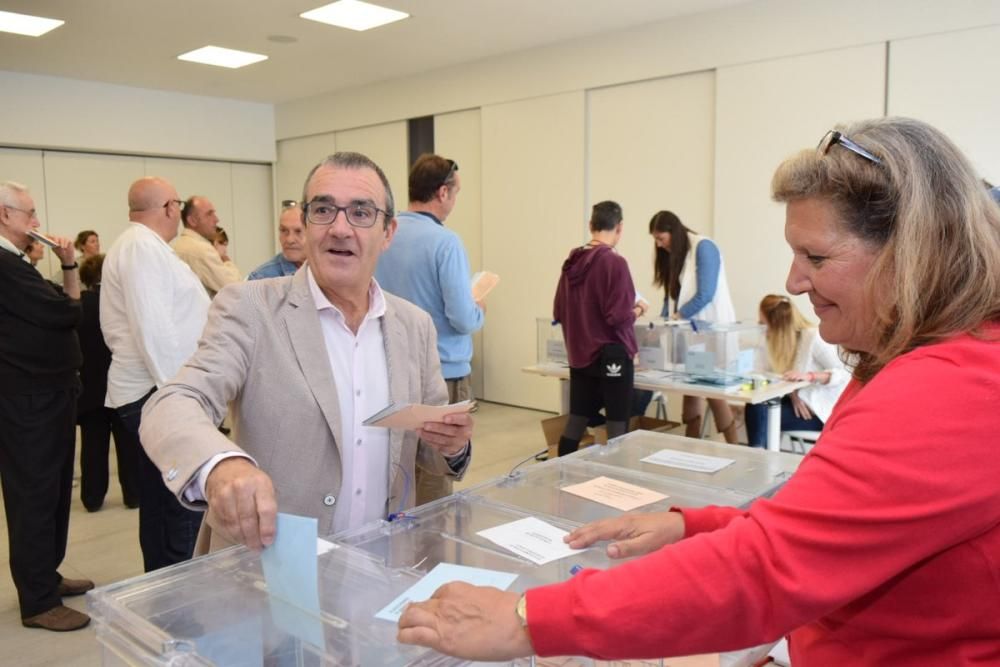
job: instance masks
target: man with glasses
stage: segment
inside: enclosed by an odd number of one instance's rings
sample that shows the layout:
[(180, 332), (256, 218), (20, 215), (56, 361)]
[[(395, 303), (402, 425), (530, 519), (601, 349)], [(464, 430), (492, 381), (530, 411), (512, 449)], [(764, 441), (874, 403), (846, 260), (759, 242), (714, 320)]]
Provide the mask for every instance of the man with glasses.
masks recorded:
[(12, 182), (0, 183), (0, 284), (4, 285), (0, 307), (0, 475), (8, 533), (10, 569), (17, 592), (22, 625), (56, 631), (76, 630), (89, 624), (89, 616), (63, 605), (62, 596), (79, 595), (94, 587), (92, 581), (64, 579), (57, 570), (66, 552), (74, 463), (76, 401), (80, 386), (78, 373), (82, 360), (76, 329), (80, 317), (78, 272), (71, 240), (52, 237), (59, 246), (53, 249), (63, 265), (64, 290), (45, 280), (29, 263), (24, 253), (31, 239), (28, 233), (39, 228), (34, 202), (26, 187)]
[(181, 212), (183, 229), (173, 243), (174, 250), (179, 258), (188, 264), (201, 281), (211, 298), (224, 286), (241, 280), (240, 272), (232, 260), (223, 260), (213, 245), (219, 220), (214, 204), (204, 196), (192, 196), (185, 202)]
[(256, 268), (246, 278), (250, 280), (293, 275), (305, 261), (305, 224), (297, 200), (284, 200), (282, 204), (282, 212), (279, 218), (279, 240), (282, 250), (271, 259)]
[[(373, 276), (378, 259), (397, 231), (392, 194), (384, 172), (368, 158), (356, 153), (336, 153), (313, 168), (303, 191), (307, 265), (290, 277), (240, 283), (223, 289), (212, 303), (209, 320), (197, 352), (174, 379), (151, 399), (143, 415), (142, 440), (151, 458), (160, 466), (169, 487), (190, 507), (208, 510), (198, 552), (240, 542), (258, 550), (274, 541), (277, 511), (317, 518), (321, 536), (355, 527), (413, 507), (415, 466), (458, 478), (468, 466), (472, 418), (467, 414), (446, 415), (443, 422), (426, 422), (416, 431), (370, 427), (362, 422), (390, 404), (447, 404), (448, 398), (439, 363), (432, 320), (415, 306), (381, 290)], [(220, 435), (214, 427), (232, 404), (235, 444)]]
[(147, 177), (134, 182), (128, 191), (129, 226), (115, 241), (104, 259), (100, 308), (101, 329), (113, 357), (108, 373), (107, 406), (115, 409), (132, 441), (123, 445), (138, 450), (139, 510), (139, 537), (146, 572), (190, 559), (202, 515), (183, 508), (165, 486), (159, 471), (144, 453), (138, 441), (142, 407), (156, 389), (165, 385), (194, 351), (205, 323), (210, 301), (204, 287), (190, 267), (178, 258), (169, 243), (177, 234), (182, 204), (173, 185), (160, 177)]
[[(451, 403), (473, 398), (470, 378), (473, 349), (472, 334), (483, 326), (485, 305), (473, 299), (470, 283), (470, 271), (466, 252), (460, 238), (455, 232), (444, 227), (444, 223), (454, 208), (461, 185), (457, 162), (433, 154), (424, 154), (417, 159), (409, 172), (409, 210), (398, 215), (397, 239), (379, 259), (376, 278), (383, 289), (416, 305), (431, 315), (438, 337), (437, 347)], [(427, 474), (417, 469), (417, 504), (423, 504), (452, 493), (451, 478)]]

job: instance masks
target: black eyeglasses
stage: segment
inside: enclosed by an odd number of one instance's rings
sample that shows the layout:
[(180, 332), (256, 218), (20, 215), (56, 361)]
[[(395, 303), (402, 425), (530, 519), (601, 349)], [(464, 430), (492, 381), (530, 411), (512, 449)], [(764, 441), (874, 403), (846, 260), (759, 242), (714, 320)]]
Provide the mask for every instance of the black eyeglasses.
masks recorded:
[(321, 200), (313, 200), (305, 205), (306, 218), (309, 223), (320, 225), (329, 225), (333, 223), (340, 211), (343, 211), (348, 222), (352, 226), (362, 228), (369, 228), (374, 225), (378, 217), (378, 213), (388, 216), (387, 211), (378, 208), (373, 205), (356, 203), (343, 207)]
[(182, 200), (172, 199), (166, 202), (163, 206), (166, 210), (172, 203), (177, 205), (179, 209), (183, 208), (184, 203)]
[(300, 203), (296, 200), (292, 199), (287, 199), (281, 201), (282, 210), (286, 210), (297, 207)]
[(449, 170), (439, 186), (438, 187), (450, 185), (450, 182), (454, 174), (458, 171), (459, 167), (455, 161), (448, 159), (448, 162), (450, 166)]
[(839, 145), (867, 160), (875, 164), (881, 164), (881, 160), (869, 151), (851, 140), (840, 132), (835, 130), (831, 130), (826, 133), (817, 146), (817, 151), (822, 155), (826, 155), (834, 145)]

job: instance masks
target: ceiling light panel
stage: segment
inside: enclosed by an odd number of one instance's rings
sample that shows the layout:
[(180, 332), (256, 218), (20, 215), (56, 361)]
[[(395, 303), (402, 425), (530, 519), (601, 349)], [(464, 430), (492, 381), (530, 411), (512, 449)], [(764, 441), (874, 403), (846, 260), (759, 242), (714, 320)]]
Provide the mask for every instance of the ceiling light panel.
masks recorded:
[(337, 0), (339, 1), (299, 14), (303, 18), (357, 31), (364, 31), (410, 17), (408, 13), (357, 0)]
[(0, 11), (0, 31), (35, 37), (40, 36), (64, 24), (65, 21), (4, 11)]
[(176, 57), (181, 60), (234, 69), (239, 68), (268, 59), (268, 56), (254, 53), (213, 46), (207, 46), (182, 54)]

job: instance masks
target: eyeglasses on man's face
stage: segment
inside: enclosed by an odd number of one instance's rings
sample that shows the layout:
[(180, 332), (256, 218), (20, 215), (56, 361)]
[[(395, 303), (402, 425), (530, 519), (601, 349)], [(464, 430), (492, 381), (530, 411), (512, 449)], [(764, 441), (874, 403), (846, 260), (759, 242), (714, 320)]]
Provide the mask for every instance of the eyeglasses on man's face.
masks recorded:
[(367, 228), (374, 226), (380, 212), (387, 217), (387, 212), (371, 204), (355, 203), (344, 207), (338, 206), (330, 202), (321, 200), (313, 200), (305, 205), (306, 218), (309, 223), (317, 225), (329, 225), (333, 223), (339, 213), (343, 211), (348, 222), (352, 227)]
[(182, 200), (174, 199), (169, 199), (163, 206), (166, 210), (172, 204), (176, 204), (180, 210), (183, 206), (184, 202)]
[(861, 157), (875, 164), (881, 164), (881, 160), (872, 153), (858, 144), (854, 142), (840, 132), (835, 130), (830, 130), (824, 136), (819, 143), (817, 147), (818, 152), (822, 155), (826, 155), (834, 145), (839, 145)]
[(37, 213), (36, 209), (30, 209), (30, 210), (4, 204), (3, 208), (9, 209), (21, 212), (25, 214), (29, 219), (37, 219)]

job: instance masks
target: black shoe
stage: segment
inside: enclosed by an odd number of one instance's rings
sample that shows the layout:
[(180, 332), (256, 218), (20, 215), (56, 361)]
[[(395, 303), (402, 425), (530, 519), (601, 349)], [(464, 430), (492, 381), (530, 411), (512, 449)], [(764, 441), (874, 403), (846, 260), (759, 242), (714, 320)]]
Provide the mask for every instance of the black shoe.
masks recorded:
[(547, 451), (544, 451), (534, 456), (534, 460), (539, 462), (543, 462), (548, 460), (549, 456)]

